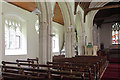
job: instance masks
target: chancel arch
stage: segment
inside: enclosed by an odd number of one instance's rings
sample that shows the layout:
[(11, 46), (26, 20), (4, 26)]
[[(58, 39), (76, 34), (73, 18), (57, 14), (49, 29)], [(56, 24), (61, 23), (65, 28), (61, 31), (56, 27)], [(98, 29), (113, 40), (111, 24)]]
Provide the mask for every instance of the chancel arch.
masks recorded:
[[(68, 28), (71, 26), (74, 28), (73, 22), (70, 20), (72, 19), (70, 15), (71, 11), (70, 13), (71, 10), (67, 10), (69, 9), (68, 6), (69, 2), (67, 5), (67, 2), (57, 2), (57, 6), (58, 5), (60, 10), (61, 10), (63, 21), (61, 21), (63, 26), (63, 30), (64, 36), (62, 37), (64, 37), (62, 41), (63, 42), (61, 46), (61, 47), (65, 46), (65, 56), (67, 57), (71, 57), (76, 54), (73, 53), (74, 50), (73, 49), (74, 46), (71, 45), (73, 45), (73, 41), (74, 41), (72, 37), (73, 37), (73, 29)], [(55, 21), (55, 16), (58, 14), (54, 14), (53, 21)], [(69, 37), (69, 42), (68, 40)], [(54, 8), (55, 10), (55, 7)]]

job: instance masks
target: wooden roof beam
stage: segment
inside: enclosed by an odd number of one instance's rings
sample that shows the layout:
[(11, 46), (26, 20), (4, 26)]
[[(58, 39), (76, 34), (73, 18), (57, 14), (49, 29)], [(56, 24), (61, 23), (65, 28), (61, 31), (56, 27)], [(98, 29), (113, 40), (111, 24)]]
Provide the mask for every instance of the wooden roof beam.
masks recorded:
[(74, 14), (76, 14), (77, 7), (79, 3), (80, 2), (75, 2), (75, 7)]
[(113, 8), (117, 8), (120, 7), (120, 5), (112, 5), (110, 6), (106, 6), (102, 7), (92, 8), (85, 9), (84, 16), (84, 21), (85, 23), (85, 18), (87, 14), (91, 11), (96, 10), (101, 10)]
[(97, 10), (101, 10), (105, 9), (116, 8), (120, 7), (120, 5), (110, 5), (112, 6), (107, 6), (94, 8), (90, 8), (86, 9), (89, 13), (89, 11)]

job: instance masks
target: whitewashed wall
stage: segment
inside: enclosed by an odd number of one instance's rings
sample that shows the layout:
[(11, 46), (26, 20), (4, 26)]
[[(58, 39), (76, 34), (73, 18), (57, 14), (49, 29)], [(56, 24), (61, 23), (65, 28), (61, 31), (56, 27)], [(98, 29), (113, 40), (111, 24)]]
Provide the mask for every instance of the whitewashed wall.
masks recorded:
[[(24, 19), (26, 23), (25, 22), (26, 26), (26, 31), (27, 29), (26, 33), (27, 37), (26, 35), (27, 43), (27, 55), (15, 55), (17, 56), (13, 55), (12, 56), (8, 55), (10, 56), (7, 55), (6, 57), (5, 52), (4, 45), (5, 44), (0, 45), (0, 51), (2, 51), (3, 51), (2, 54), (2, 60), (13, 61), (15, 61), (17, 59), (25, 59), (29, 57), (30, 58), (34, 58), (39, 57), (39, 42), (38, 44), (39, 40), (39, 37), (36, 31), (35, 30), (34, 26), (37, 19), (37, 16), (29, 12), (15, 6), (5, 2), (3, 2), (2, 5), (2, 11), (3, 15), (2, 16), (4, 21), (4, 17), (5, 15), (11, 13), (9, 14), (14, 14), (19, 16), (23, 18)], [(2, 42), (4, 43), (4, 33), (1, 33), (1, 28), (3, 28), (4, 30), (4, 26), (0, 26), (0, 38), (1, 36), (3, 41)], [(3, 49), (1, 50), (1, 46)], [(1, 43), (1, 39), (0, 41)], [(3, 24), (3, 21), (2, 22)]]
[(112, 27), (111, 29), (112, 24), (103, 24), (100, 31), (100, 42), (104, 44), (104, 48), (109, 48), (110, 44), (111, 46), (112, 40), (112, 30), (111, 32)]
[(110, 22), (112, 23), (105, 23), (101, 25), (100, 34), (100, 42), (103, 43), (104, 43), (104, 48), (109, 48), (112, 44), (112, 25), (116, 22), (112, 22), (114, 21), (120, 20), (120, 15), (114, 15), (108, 18), (106, 18), (104, 22)]
[[(59, 51), (61, 49), (63, 42), (64, 29), (64, 26), (55, 22), (52, 22), (53, 33), (55, 30), (55, 33), (56, 31), (59, 37)], [(60, 53), (58, 52), (52, 52), (52, 56), (55, 55), (60, 55)]]

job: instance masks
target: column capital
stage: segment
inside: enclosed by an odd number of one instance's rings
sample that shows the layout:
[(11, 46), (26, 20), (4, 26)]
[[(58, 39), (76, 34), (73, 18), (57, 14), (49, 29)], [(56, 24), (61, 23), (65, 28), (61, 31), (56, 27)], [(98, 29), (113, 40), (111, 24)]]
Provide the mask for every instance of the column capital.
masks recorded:
[(66, 33), (67, 32), (75, 32), (72, 30), (74, 30), (73, 26), (71, 27), (67, 27)]
[(72, 32), (72, 29), (68, 28), (67, 28), (66, 32), (69, 33), (67, 32)]
[(47, 29), (48, 23), (43, 21), (41, 22), (40, 23), (40, 29), (44, 30)]

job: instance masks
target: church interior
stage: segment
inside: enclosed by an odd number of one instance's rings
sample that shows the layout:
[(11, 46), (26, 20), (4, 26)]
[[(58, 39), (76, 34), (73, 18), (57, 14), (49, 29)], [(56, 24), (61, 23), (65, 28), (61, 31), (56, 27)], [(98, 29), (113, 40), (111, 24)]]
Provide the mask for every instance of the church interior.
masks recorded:
[(74, 0), (52, 0), (46, 1), (48, 0), (1, 0), (0, 3), (0, 79), (3, 80), (120, 80), (120, 0)]

